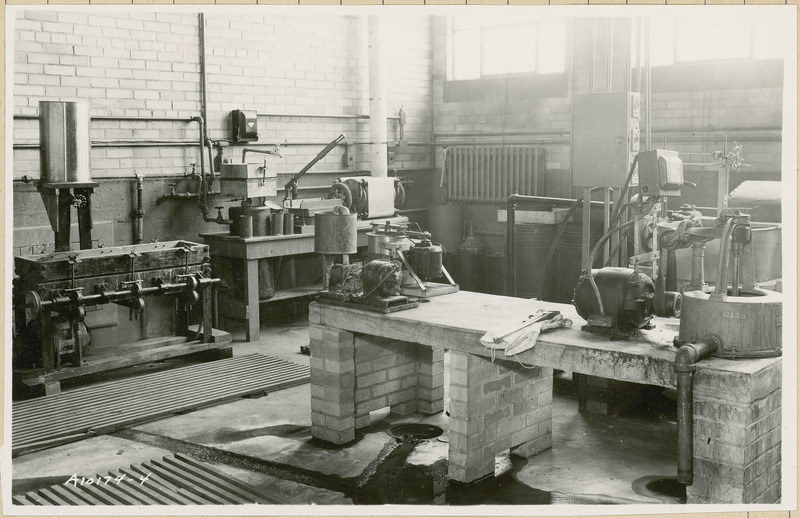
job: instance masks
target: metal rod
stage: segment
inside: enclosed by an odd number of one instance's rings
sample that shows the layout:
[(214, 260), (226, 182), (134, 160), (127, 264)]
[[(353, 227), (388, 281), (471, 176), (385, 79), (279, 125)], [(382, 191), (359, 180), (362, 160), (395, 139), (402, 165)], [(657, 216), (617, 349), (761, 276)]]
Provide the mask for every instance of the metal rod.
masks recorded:
[(582, 269), (587, 270), (591, 277), (591, 270), (592, 266), (589, 259), (591, 243), (590, 245), (591, 215), (591, 187), (585, 187), (583, 195), (582, 231), (581, 248), (581, 259)]

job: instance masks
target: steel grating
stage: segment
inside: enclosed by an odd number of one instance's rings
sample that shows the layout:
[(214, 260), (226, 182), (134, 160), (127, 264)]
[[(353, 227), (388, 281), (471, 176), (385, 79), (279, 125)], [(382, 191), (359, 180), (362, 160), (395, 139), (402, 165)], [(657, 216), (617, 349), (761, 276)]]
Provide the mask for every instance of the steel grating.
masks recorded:
[(12, 500), (15, 505), (61, 506), (72, 505), (219, 505), (242, 504), (274, 504), (278, 502), (263, 495), (252, 487), (193, 458), (182, 454), (176, 454), (109, 472), (105, 475), (76, 476), (65, 482), (14, 496)]
[(310, 378), (309, 367), (287, 361), (258, 354), (252, 354), (114, 381), (31, 400), (14, 403), (12, 407), (12, 454), (17, 455), (32, 450), (82, 439), (94, 435), (103, 434), (137, 423), (257, 393), (276, 390), (308, 382)]

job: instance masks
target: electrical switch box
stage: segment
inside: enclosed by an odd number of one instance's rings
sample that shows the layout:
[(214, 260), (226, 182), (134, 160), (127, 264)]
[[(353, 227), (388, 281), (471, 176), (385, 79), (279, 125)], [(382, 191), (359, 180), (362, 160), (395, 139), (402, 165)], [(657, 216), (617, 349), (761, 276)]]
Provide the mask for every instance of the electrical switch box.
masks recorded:
[[(583, 187), (621, 187), (626, 179), (633, 159), (640, 149), (639, 119), (641, 104), (641, 99), (639, 93), (623, 91), (585, 94), (576, 94), (573, 98), (572, 145), (572, 165), (573, 185)], [(636, 174), (630, 184), (637, 185)]]
[(233, 110), (231, 114), (232, 124), (232, 140), (238, 143), (258, 141), (258, 133), (257, 114), (255, 111)]
[(662, 150), (651, 150), (637, 154), (640, 192), (650, 196), (680, 196), (684, 180), (682, 163), (676, 151)]

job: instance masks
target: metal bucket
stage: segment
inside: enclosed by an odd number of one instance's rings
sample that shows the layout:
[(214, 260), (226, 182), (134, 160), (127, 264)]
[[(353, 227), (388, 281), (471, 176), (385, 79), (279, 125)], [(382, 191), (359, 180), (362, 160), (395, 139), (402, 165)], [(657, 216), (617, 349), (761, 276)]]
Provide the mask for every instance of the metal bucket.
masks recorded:
[(90, 166), (90, 148), (91, 150), (89, 104), (85, 101), (39, 101), (39, 118), (41, 178), (45, 183), (87, 183), (92, 182)]
[(336, 255), (353, 254), (357, 253), (357, 214), (336, 214), (329, 212), (327, 213), (319, 213), (315, 215), (315, 246), (314, 250), (316, 253)]
[[(516, 239), (516, 250), (515, 254), (516, 268), (516, 296), (526, 298), (538, 297), (545, 262), (556, 231), (556, 225), (530, 224), (520, 224), (515, 227)], [(553, 300), (556, 274), (551, 272), (546, 278), (542, 290), (542, 300)]]

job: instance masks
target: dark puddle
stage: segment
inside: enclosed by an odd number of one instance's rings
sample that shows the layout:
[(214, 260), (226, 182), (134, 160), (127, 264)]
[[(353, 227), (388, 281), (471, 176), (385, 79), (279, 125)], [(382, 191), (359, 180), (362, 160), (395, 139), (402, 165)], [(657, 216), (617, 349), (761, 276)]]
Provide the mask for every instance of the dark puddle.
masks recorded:
[(645, 496), (659, 499), (666, 503), (686, 503), (686, 487), (682, 484), (678, 482), (677, 477), (653, 476), (646, 476), (633, 481), (632, 488), (636, 493)]
[(527, 463), (527, 459), (512, 460), (512, 469), (510, 473), (497, 477), (491, 476), (483, 480), (467, 484), (448, 480), (448, 462), (444, 458), (430, 465), (411, 465), (406, 461), (420, 441), (410, 441), (387, 445), (382, 454), (365, 475), (354, 494), (350, 495), (354, 504), (365, 505), (397, 504), (406, 505), (540, 505), (567, 504), (582, 505), (628, 504), (634, 501), (601, 495), (587, 495), (550, 492), (533, 488), (520, 482), (513, 476)]

